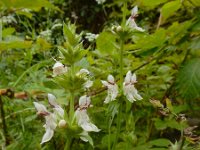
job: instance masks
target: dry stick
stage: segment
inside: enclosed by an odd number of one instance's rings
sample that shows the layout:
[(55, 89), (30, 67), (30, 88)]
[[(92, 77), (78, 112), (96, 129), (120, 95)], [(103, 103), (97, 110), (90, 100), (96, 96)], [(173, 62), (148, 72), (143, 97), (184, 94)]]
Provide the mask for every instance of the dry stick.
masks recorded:
[(2, 126), (5, 139), (5, 144), (8, 145), (9, 143), (9, 138), (6, 124), (5, 117), (5, 112), (4, 111), (2, 98), (0, 95), (0, 110), (1, 114)]
[(162, 14), (160, 13), (157, 26), (156, 28), (157, 30), (160, 26), (162, 22)]

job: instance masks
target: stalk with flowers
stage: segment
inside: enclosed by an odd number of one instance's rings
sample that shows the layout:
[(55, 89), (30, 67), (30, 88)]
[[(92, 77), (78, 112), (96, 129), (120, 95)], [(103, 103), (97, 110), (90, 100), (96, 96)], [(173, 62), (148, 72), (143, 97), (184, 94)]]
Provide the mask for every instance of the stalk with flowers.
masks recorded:
[[(37, 114), (45, 118), (45, 123), (43, 127), (45, 128), (45, 132), (42, 138), (41, 145), (51, 140), (57, 129), (57, 127), (65, 130), (63, 131), (71, 135), (66, 135), (67, 137), (65, 147), (65, 149), (70, 149), (71, 142), (78, 137), (85, 142), (89, 141), (92, 146), (93, 144), (92, 138), (87, 134), (90, 132), (100, 132), (101, 130), (95, 125), (91, 121), (87, 112), (87, 109), (92, 106), (90, 94), (93, 83), (90, 71), (85, 68), (81, 68), (77, 63), (81, 61), (85, 56), (88, 51), (84, 49), (81, 40), (81, 34), (77, 36), (75, 26), (70, 24), (63, 24), (63, 32), (66, 40), (63, 46), (58, 47), (60, 54), (61, 60), (54, 59), (55, 63), (52, 68), (53, 70), (52, 74), (52, 78), (53, 82), (63, 88), (68, 95), (67, 98), (69, 104), (67, 108), (62, 106), (56, 101), (56, 97), (51, 93), (47, 93), (48, 101), (53, 111), (48, 110), (45, 105), (37, 102), (33, 102), (37, 111)], [(104, 101), (105, 104), (109, 104), (111, 107), (114, 100), (118, 106), (117, 108), (117, 129), (115, 139), (113, 143), (109, 140), (108, 149), (115, 149), (116, 147), (121, 129), (122, 113), (124, 105), (123, 101), (127, 98), (126, 103), (133, 103), (134, 101), (141, 100), (142, 98), (135, 87), (136, 79), (136, 74), (131, 72), (132, 71), (128, 70), (124, 79), (124, 72), (127, 67), (124, 63), (124, 45), (126, 41), (130, 39), (135, 32), (143, 32), (144, 30), (136, 25), (135, 18), (137, 14), (138, 9), (136, 5), (133, 9), (129, 18), (125, 24), (123, 21), (122, 26), (114, 26), (112, 29), (112, 33), (116, 38), (116, 40), (119, 40), (119, 48), (115, 49), (118, 51), (117, 58), (119, 61), (119, 85), (113, 75), (109, 74), (106, 81), (101, 79), (101, 82), (107, 90), (107, 95)], [(111, 133), (110, 131), (114, 117), (114, 115), (112, 121), (110, 122), (108, 135), (110, 140)], [(126, 113), (129, 113), (126, 107)], [(77, 101), (77, 97), (80, 99)], [(129, 104), (126, 104), (128, 108)], [(74, 104), (78, 103), (78, 105)]]

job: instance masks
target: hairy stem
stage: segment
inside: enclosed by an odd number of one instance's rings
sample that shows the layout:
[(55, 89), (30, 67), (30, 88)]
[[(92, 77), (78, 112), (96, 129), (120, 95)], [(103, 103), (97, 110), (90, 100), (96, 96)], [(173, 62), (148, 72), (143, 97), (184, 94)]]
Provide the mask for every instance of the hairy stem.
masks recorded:
[[(124, 68), (123, 57), (124, 45), (124, 41), (125, 40), (121, 39), (120, 44), (120, 89), (119, 89), (121, 97), (119, 98), (122, 99), (123, 87), (123, 66)], [(117, 120), (117, 130), (115, 140), (113, 146), (113, 148), (114, 150), (118, 141), (119, 135), (121, 128), (121, 117), (122, 111), (121, 107), (122, 103), (120, 103), (118, 111)]]
[(71, 146), (72, 138), (69, 137), (66, 142), (64, 149), (65, 150), (70, 150), (71, 148), (70, 149)]

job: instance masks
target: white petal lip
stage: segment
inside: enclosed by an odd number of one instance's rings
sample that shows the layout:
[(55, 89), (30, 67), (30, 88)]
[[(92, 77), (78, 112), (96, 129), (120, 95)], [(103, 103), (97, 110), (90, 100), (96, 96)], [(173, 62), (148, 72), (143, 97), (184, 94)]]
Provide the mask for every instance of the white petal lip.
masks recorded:
[(99, 129), (95, 126), (95, 125), (90, 122), (86, 122), (86, 123), (81, 124), (81, 126), (84, 130), (88, 132), (93, 132), (91, 131), (95, 132), (99, 132), (101, 130)]
[(87, 110), (83, 109), (84, 110), (77, 109), (75, 113), (75, 114), (77, 121), (78, 124), (84, 131), (91, 132), (91, 131), (98, 132), (101, 130), (97, 128), (94, 124), (90, 122), (89, 116), (87, 114)]
[(43, 136), (42, 140), (40, 144), (42, 144), (49, 141), (50, 139), (51, 141), (51, 137), (52, 138), (54, 134), (54, 130), (53, 130), (49, 128), (47, 128), (45, 134)]

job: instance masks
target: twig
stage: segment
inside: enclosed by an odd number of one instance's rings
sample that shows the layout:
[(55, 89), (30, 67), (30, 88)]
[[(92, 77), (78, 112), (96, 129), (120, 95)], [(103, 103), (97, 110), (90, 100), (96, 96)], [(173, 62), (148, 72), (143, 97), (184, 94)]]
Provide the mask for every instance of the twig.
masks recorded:
[(5, 112), (4, 111), (2, 98), (0, 95), (0, 111), (1, 113), (2, 127), (5, 139), (5, 144), (8, 145), (9, 143), (9, 138), (6, 124), (5, 116)]
[(160, 13), (157, 26), (156, 28), (157, 30), (160, 26), (162, 22), (162, 14)]

